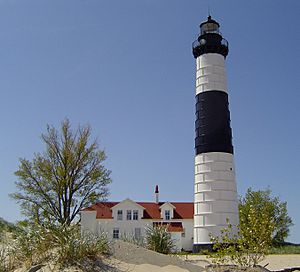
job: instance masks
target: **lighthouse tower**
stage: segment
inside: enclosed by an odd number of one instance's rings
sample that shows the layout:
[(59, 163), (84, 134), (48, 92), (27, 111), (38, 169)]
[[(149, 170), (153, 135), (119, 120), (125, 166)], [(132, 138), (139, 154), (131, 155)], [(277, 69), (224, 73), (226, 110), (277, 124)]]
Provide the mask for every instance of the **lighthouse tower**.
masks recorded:
[(196, 60), (196, 103), (195, 142), (195, 178), (194, 201), (194, 251), (211, 247), (210, 234), (214, 236), (220, 235), (220, 230), (227, 226), (226, 222), (227, 218), (233, 226), (237, 225), (239, 220), (238, 213), (237, 191), (236, 186), (232, 139), (232, 133), (230, 125), (230, 117), (225, 69), (225, 59), (228, 54), (228, 42), (224, 39), (219, 31), (220, 24), (214, 20), (209, 15), (208, 20), (200, 24), (200, 33), (197, 40), (193, 44), (193, 54)]

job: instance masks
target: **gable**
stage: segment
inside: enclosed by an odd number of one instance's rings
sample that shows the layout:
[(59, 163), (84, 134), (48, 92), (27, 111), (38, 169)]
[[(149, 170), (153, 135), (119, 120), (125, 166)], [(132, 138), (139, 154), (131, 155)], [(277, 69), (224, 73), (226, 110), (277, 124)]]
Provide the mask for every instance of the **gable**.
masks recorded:
[(166, 202), (164, 203), (160, 206), (161, 211), (163, 209), (176, 209), (176, 207), (169, 202)]
[(118, 203), (114, 206), (113, 205), (112, 209), (122, 209), (122, 207), (132, 207), (137, 209), (141, 209), (144, 210), (145, 208), (137, 203), (138, 202), (135, 202), (127, 198), (127, 199), (124, 200)]

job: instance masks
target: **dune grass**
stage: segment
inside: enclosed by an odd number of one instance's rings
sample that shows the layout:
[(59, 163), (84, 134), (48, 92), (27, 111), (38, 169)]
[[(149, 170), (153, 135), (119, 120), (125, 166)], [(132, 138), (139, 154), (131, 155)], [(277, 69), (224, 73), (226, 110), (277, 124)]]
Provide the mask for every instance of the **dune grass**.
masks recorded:
[(51, 263), (60, 268), (72, 266), (80, 267), (89, 260), (95, 260), (108, 253), (110, 249), (108, 240), (105, 235), (100, 235), (86, 234), (81, 236), (79, 226), (75, 225), (65, 226), (51, 226), (45, 227), (33, 225), (32, 226), (20, 227), (10, 235), (10, 237), (6, 240), (2, 240), (0, 247), (0, 272), (14, 271), (12, 270), (19, 267), (24, 267), (28, 268), (35, 265)]

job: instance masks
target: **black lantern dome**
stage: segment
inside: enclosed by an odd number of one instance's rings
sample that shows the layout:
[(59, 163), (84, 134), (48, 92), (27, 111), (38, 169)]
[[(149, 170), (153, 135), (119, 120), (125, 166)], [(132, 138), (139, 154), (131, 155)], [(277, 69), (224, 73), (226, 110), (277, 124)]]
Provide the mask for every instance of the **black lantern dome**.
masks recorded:
[(208, 53), (217, 53), (223, 55), (225, 58), (228, 54), (228, 44), (227, 40), (223, 38), (219, 30), (220, 26), (218, 22), (212, 19), (211, 16), (208, 16), (207, 21), (201, 23), (200, 26), (200, 33), (197, 40), (193, 43), (193, 54), (195, 58), (196, 58), (203, 54)]
[(207, 21), (201, 23), (200, 26), (201, 32), (201, 36), (202, 34), (211, 33), (219, 33), (219, 28), (220, 26), (218, 22), (210, 18), (212, 17), (210, 16), (209, 15)]

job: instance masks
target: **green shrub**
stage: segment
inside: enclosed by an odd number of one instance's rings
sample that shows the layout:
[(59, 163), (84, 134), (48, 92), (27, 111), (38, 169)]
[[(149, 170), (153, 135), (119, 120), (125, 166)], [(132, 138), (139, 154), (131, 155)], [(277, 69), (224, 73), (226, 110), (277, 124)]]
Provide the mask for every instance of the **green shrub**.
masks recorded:
[(49, 226), (30, 225), (25, 227), (20, 227), (16, 233), (12, 244), (12, 248), (11, 252), (14, 257), (15, 262), (13, 263), (17, 266), (25, 265), (27, 268), (33, 265), (45, 263), (49, 261), (54, 264), (60, 267), (65, 267), (71, 265), (80, 266), (83, 261), (87, 259), (95, 259), (100, 254), (109, 253), (109, 245), (106, 236), (102, 235), (97, 236), (90, 234), (86, 234), (81, 238), (79, 226), (75, 225)]
[(6, 272), (11, 271), (12, 266), (12, 262), (11, 264), (9, 253), (6, 247), (0, 247), (0, 272)]
[(240, 198), (239, 205), (239, 214), (241, 222), (241, 228), (246, 228), (251, 227), (251, 221), (248, 216), (250, 210), (255, 211), (255, 215), (259, 215), (263, 213), (265, 217), (267, 216), (273, 220), (274, 227), (271, 235), (272, 237), (272, 245), (281, 245), (288, 236), (290, 227), (293, 225), (292, 220), (288, 215), (287, 206), (287, 202), (280, 201), (279, 197), (272, 197), (270, 189), (254, 191), (250, 188), (247, 191), (245, 196)]
[(284, 239), (288, 236), (289, 228), (292, 224), (292, 220), (287, 213), (287, 203), (280, 201), (278, 197), (271, 197), (271, 189), (256, 191), (256, 192), (249, 188), (245, 197), (240, 199), (239, 210), (240, 223), (237, 234), (233, 235), (232, 227), (229, 223), (228, 227), (222, 230), (220, 237), (211, 237), (211, 240), (214, 244), (215, 253), (211, 253), (211, 257), (215, 258), (215, 263), (231, 263), (247, 267), (256, 265), (270, 252), (271, 245), (278, 247), (273, 247), (271, 252), (297, 252), (297, 247), (279, 247), (285, 244)]
[(160, 253), (166, 254), (171, 253), (175, 246), (171, 236), (170, 232), (167, 231), (167, 226), (163, 225), (158, 225), (153, 227), (151, 226), (147, 228), (146, 229), (146, 244), (148, 249), (153, 250)]
[[(222, 230), (220, 237), (211, 237), (211, 241), (214, 243), (213, 247), (214, 251), (210, 255), (214, 260), (215, 263), (230, 263), (245, 267), (252, 267), (257, 265), (265, 256), (267, 254), (272, 242), (272, 234), (274, 230), (274, 219), (267, 213), (263, 211), (259, 214), (257, 214), (255, 209), (250, 205), (248, 212), (240, 220), (240, 224), (237, 228), (237, 234), (234, 234), (233, 227), (228, 221), (228, 227)], [(244, 221), (244, 220), (247, 220), (247, 226)]]
[(57, 263), (61, 265), (67, 264), (70, 265), (79, 265), (83, 260), (87, 258), (92, 259), (96, 259), (99, 254), (104, 254), (109, 253), (109, 245), (107, 237), (103, 234), (104, 235), (95, 235), (91, 233), (85, 233), (81, 238), (80, 230), (78, 226), (75, 225), (71, 226), (64, 226), (57, 228), (52, 228), (51, 233), (52, 237), (52, 241), (53, 247), (57, 250), (55, 255)]
[(13, 269), (15, 266), (15, 255), (8, 235), (5, 235), (3, 240), (1, 241), (0, 248), (0, 272), (4, 272), (13, 271)]
[(14, 234), (14, 238), (11, 244), (12, 245), (11, 250), (11, 254), (13, 254), (15, 259), (15, 265), (25, 265), (27, 268), (31, 266), (45, 261), (51, 257), (51, 251), (50, 253), (51, 245), (48, 236), (47, 230), (39, 226), (32, 225), (32, 226), (23, 227), (19, 227)]

